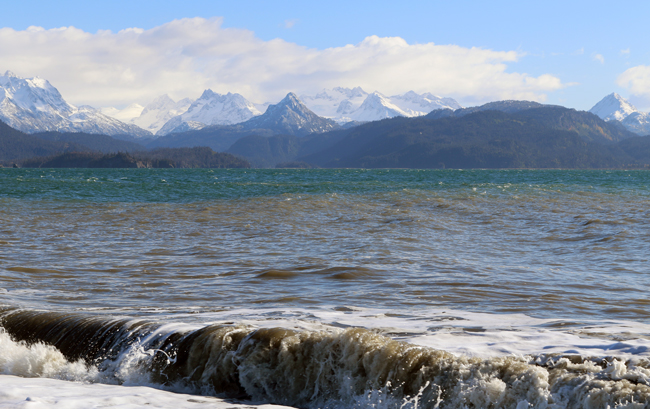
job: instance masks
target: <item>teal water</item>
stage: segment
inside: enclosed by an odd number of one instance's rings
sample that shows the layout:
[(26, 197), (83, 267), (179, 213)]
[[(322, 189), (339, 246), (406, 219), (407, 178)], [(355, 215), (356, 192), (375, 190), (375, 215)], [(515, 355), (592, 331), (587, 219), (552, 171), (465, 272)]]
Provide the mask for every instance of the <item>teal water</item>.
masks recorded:
[(167, 169), (0, 169), (0, 197), (37, 200), (83, 200), (91, 202), (136, 202), (183, 203), (222, 199), (234, 199), (291, 194), (364, 194), (395, 191), (402, 189), (454, 193), (463, 191), (468, 187), (480, 188), (491, 194), (515, 194), (519, 192), (529, 194), (548, 192), (588, 192), (621, 195), (650, 195), (650, 175), (647, 171), (535, 170), (286, 170), (257, 169), (253, 170)]
[(650, 323), (650, 173), (645, 171), (483, 170), (108, 170), (0, 169), (0, 303), (25, 307), (68, 310), (101, 309), (135, 315), (161, 308), (173, 314), (238, 307), (268, 308), (285, 307), (355, 306), (387, 309), (450, 308), (493, 313), (521, 313), (534, 317), (579, 320), (598, 319), (627, 319)]

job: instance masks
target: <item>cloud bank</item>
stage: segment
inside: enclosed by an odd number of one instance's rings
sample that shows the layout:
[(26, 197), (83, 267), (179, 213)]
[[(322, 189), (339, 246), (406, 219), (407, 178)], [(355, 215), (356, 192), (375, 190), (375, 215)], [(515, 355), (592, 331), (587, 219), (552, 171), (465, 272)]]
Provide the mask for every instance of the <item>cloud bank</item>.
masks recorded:
[(221, 27), (222, 19), (191, 18), (173, 21), (149, 30), (134, 28), (117, 32), (101, 31), (93, 34), (71, 27), (46, 30), (36, 26), (20, 32), (7, 27), (0, 29), (0, 70), (10, 70), (23, 77), (39, 76), (49, 80), (71, 103), (98, 106), (119, 106), (134, 102), (146, 103), (165, 92), (174, 98), (197, 97), (206, 87), (220, 93), (237, 92), (255, 102), (276, 102), (288, 92), (309, 93), (336, 86), (352, 87), (359, 86), (368, 91), (377, 90), (388, 95), (402, 93), (411, 90), (453, 97), (466, 104), (478, 103), (502, 99), (524, 99), (544, 101), (547, 93), (566, 86), (557, 77), (547, 74), (535, 77), (524, 73), (508, 72), (508, 64), (515, 63), (522, 55), (514, 51), (497, 51), (452, 45), (410, 44), (398, 37), (381, 38), (371, 35), (358, 44), (321, 50), (308, 48), (279, 39), (263, 41), (248, 30)]
[(617, 79), (617, 85), (627, 89), (632, 95), (632, 99), (639, 109), (646, 110), (650, 109), (650, 66), (640, 65), (628, 69), (621, 74)]

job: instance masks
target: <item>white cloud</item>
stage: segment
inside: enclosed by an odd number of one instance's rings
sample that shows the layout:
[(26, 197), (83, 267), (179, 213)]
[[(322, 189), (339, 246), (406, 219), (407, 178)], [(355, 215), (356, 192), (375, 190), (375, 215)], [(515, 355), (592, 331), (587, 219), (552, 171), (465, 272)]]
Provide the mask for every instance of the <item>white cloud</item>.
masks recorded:
[(0, 29), (0, 68), (11, 70), (23, 77), (39, 76), (48, 79), (71, 103), (97, 106), (124, 105), (134, 102), (145, 103), (166, 92), (176, 99), (187, 96), (197, 97), (206, 87), (218, 92), (238, 92), (254, 102), (277, 101), (290, 91), (298, 93), (317, 91), (325, 87), (344, 86), (349, 87), (360, 86), (368, 91), (376, 90), (389, 95), (413, 90), (454, 97), (466, 103), (477, 103), (501, 99), (518, 99), (545, 100), (545, 94), (567, 86), (549, 73), (536, 77), (524, 73), (508, 72), (508, 64), (515, 63), (522, 55), (514, 51), (499, 51), (429, 43), (412, 45), (398, 37), (383, 38), (370, 36), (358, 44), (319, 50), (305, 47), (279, 39), (264, 41), (255, 37), (253, 32), (242, 29), (221, 28), (221, 18), (194, 18), (173, 21), (148, 30), (134, 28), (117, 32), (101, 31), (93, 34), (71, 27), (47, 30), (35, 26), (19, 32), (9, 28)]
[(605, 62), (604, 56), (601, 54), (595, 54), (593, 57), (594, 60), (600, 62), (602, 64), (606, 63)]
[(291, 20), (285, 20), (284, 25), (285, 28), (290, 29), (294, 27), (297, 23), (298, 21), (297, 19), (293, 19)]
[(620, 51), (621, 55), (626, 55), (630, 54), (630, 48), (626, 48), (628, 49), (623, 49)]
[(617, 79), (616, 84), (626, 89), (631, 93), (630, 101), (642, 111), (646, 111), (650, 110), (650, 66), (640, 65), (628, 69), (621, 74)]
[(650, 97), (650, 66), (640, 65), (628, 69), (621, 74), (617, 79), (617, 83), (618, 85), (627, 89), (633, 94), (638, 95), (644, 95)]

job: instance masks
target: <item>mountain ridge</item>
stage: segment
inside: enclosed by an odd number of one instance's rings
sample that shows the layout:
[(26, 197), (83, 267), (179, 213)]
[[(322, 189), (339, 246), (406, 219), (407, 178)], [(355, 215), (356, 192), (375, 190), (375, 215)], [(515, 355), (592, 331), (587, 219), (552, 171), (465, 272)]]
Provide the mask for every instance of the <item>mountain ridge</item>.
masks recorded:
[(605, 97), (595, 105), (588, 111), (609, 122), (620, 124), (630, 131), (640, 135), (650, 135), (650, 113), (641, 112), (634, 106), (625, 99), (616, 93), (611, 93)]
[(106, 134), (113, 136), (120, 135), (129, 135), (139, 137), (151, 136), (151, 133), (132, 124), (127, 124), (103, 114), (100, 110), (87, 106), (76, 107), (68, 103), (54, 86), (47, 81), (38, 77), (28, 78), (21, 78), (8, 71), (0, 77), (0, 120), (14, 128), (28, 133), (43, 132), (43, 131), (82, 132)]

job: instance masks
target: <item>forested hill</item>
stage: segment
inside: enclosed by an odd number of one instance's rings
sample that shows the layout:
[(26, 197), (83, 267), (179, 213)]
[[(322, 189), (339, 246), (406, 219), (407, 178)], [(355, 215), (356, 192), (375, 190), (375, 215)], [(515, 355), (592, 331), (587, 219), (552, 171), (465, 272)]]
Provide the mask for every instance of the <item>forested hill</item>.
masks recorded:
[(144, 152), (140, 151), (133, 153), (120, 152), (104, 154), (97, 152), (67, 152), (47, 157), (38, 157), (25, 160), (20, 162), (20, 167), (33, 168), (249, 168), (250, 164), (245, 160), (226, 153), (215, 152), (208, 147), (194, 147), (192, 148), (167, 148)]
[(0, 166), (73, 168), (84, 167), (132, 168), (143, 167), (206, 168), (250, 168), (249, 162), (232, 154), (216, 152), (208, 147), (165, 148), (146, 151), (145, 147), (137, 143), (121, 140), (105, 135), (68, 132), (49, 132), (30, 135), (14, 129), (0, 120)]
[(51, 132), (28, 134), (19, 131), (0, 121), (0, 161), (19, 161), (27, 158), (48, 156), (66, 152), (99, 152), (104, 153), (119, 152), (132, 152), (144, 150), (144, 146), (136, 143), (117, 139), (106, 135), (66, 132), (68, 133)]
[(18, 160), (38, 156), (45, 156), (60, 152), (73, 151), (87, 151), (90, 149), (78, 144), (60, 141), (51, 141), (42, 139), (32, 135), (27, 134), (12, 128), (0, 120), (0, 161)]
[[(510, 112), (490, 110), (477, 110), (456, 116), (405, 118), (401, 117), (368, 123), (354, 128), (305, 137), (276, 136), (272, 138), (247, 137), (236, 142), (228, 151), (247, 157), (256, 165), (267, 166), (282, 162), (299, 161), (322, 167), (476, 168), (601, 168), (642, 167), (650, 162), (650, 157), (630, 155), (630, 148), (621, 144), (635, 135), (617, 126), (608, 124), (592, 114), (554, 106), (533, 106), (518, 110), (509, 105)], [(634, 143), (637, 148), (650, 142), (642, 138)]]
[[(650, 137), (640, 137), (615, 124), (608, 123), (593, 114), (555, 106), (547, 106), (519, 101), (502, 101), (464, 110), (440, 110), (423, 117), (409, 118), (399, 117), (366, 123), (355, 127), (307, 135), (269, 135), (267, 130), (248, 130), (248, 135), (236, 126), (228, 127), (230, 135), (222, 129), (215, 135), (210, 134), (213, 130), (195, 131), (197, 139), (184, 139), (185, 143), (196, 146), (208, 135), (229, 153), (245, 158), (257, 167), (273, 167), (281, 163), (299, 163), (303, 166), (367, 168), (631, 168), (650, 167)], [(0, 155), (0, 159), (53, 155), (66, 152), (105, 151), (119, 142), (109, 137), (85, 136), (81, 134), (42, 134), (40, 139), (34, 135), (26, 135), (0, 123)], [(149, 160), (173, 160), (176, 167), (221, 166), (211, 152), (185, 151), (181, 144), (179, 149), (167, 149), (164, 158), (149, 151)], [(134, 144), (128, 148), (137, 153), (138, 146)]]

